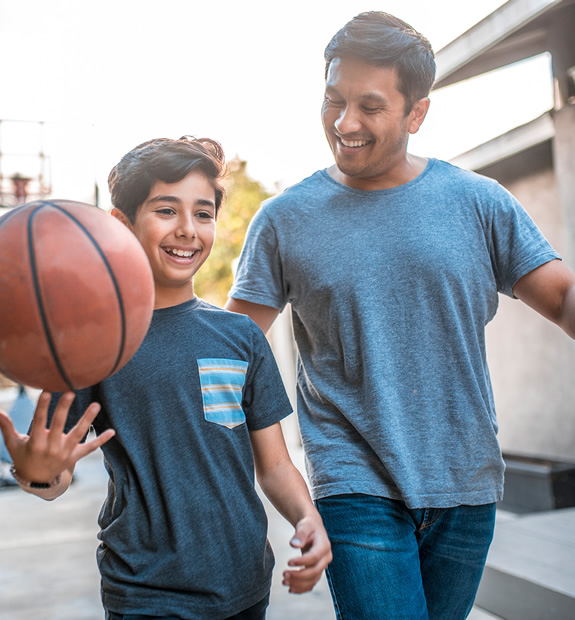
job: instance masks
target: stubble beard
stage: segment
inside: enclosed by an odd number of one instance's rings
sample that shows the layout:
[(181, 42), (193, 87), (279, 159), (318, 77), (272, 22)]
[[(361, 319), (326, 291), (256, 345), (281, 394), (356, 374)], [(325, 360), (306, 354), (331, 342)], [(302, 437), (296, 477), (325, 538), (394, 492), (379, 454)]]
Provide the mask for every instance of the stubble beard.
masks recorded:
[(336, 164), (341, 173), (351, 178), (369, 180), (384, 177), (396, 166), (401, 159), (398, 155), (406, 155), (407, 145), (407, 134), (402, 131), (399, 137), (387, 146), (381, 159), (373, 161), (373, 157), (366, 162), (353, 165), (353, 162), (339, 161), (336, 160)]

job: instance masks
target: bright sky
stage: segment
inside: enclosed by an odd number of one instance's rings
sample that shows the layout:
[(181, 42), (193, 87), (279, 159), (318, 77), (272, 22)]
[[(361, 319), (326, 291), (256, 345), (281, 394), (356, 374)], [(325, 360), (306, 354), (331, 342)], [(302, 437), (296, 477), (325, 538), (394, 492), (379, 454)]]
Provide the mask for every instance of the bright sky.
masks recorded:
[[(137, 144), (153, 137), (179, 137), (184, 133), (220, 140), (229, 159), (237, 154), (248, 162), (248, 173), (271, 189), (291, 184), (331, 163), (331, 154), (324, 136), (319, 115), (323, 89), (323, 50), (333, 34), (359, 11), (383, 9), (404, 19), (429, 38), (436, 51), (498, 7), (504, 0), (463, 3), (459, 0), (389, 0), (382, 4), (368, 0), (290, 0), (279, 4), (270, 0), (221, 0), (217, 2), (186, 0), (100, 0), (93, 2), (74, 0), (0, 0), (0, 40), (1, 76), (0, 119), (45, 121), (44, 148), (51, 157), (54, 197), (91, 201), (93, 180), (99, 181), (103, 207), (108, 206), (107, 173), (123, 154)], [(509, 69), (433, 93), (430, 112), (420, 132), (411, 141), (411, 151), (423, 155), (448, 158), (542, 113), (552, 105), (547, 56)], [(36, 151), (39, 133), (36, 125), (1, 123), (0, 148), (4, 155), (3, 173), (10, 162), (7, 154), (15, 149)], [(525, 84), (533, 84), (532, 93), (526, 92)]]

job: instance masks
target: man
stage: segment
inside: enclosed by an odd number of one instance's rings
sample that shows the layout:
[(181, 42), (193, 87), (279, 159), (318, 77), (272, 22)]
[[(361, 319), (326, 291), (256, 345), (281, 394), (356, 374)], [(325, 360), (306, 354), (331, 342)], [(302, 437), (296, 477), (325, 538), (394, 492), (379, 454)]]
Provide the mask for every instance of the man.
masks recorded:
[(472, 607), (493, 533), (496, 503), (502, 496), (504, 466), (496, 437), (497, 426), (486, 358), (484, 328), (496, 313), (499, 292), (517, 297), (575, 337), (575, 275), (564, 265), (518, 202), (496, 182), (438, 160), (415, 157), (407, 152), (408, 137), (420, 128), (429, 106), (428, 95), (435, 76), (435, 61), (428, 41), (400, 19), (374, 11), (357, 16), (339, 31), (326, 48), (326, 86), (321, 118), (336, 162), (265, 203), (251, 223), (227, 308), (250, 315), (265, 332), (288, 301), (292, 303), (294, 332), (298, 350), (298, 411), (312, 491), (331, 540), (334, 559), (327, 573), (338, 618), (464, 619)]

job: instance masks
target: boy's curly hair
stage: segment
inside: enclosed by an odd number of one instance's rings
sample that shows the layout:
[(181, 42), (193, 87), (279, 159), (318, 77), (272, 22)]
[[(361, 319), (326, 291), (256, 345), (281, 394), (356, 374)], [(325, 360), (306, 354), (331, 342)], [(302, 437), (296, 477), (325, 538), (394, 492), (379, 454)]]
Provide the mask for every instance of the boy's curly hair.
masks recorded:
[(215, 205), (217, 214), (226, 194), (221, 182), (225, 172), (225, 159), (223, 149), (217, 141), (207, 138), (196, 138), (186, 135), (177, 140), (162, 138), (146, 141), (128, 152), (111, 171), (108, 178), (108, 184), (111, 195), (112, 205), (124, 213), (133, 225), (139, 208), (148, 196), (154, 183), (159, 180), (168, 183), (176, 183), (193, 171), (200, 171), (212, 184), (215, 191)]

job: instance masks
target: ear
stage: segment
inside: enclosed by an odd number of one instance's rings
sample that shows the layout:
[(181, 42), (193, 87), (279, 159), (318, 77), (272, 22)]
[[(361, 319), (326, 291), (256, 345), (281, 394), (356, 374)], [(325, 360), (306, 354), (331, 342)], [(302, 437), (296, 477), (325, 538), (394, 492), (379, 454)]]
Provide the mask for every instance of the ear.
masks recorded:
[(133, 232), (133, 228), (131, 223), (127, 216), (120, 210), (116, 208), (112, 208), (111, 215), (117, 219), (123, 224), (127, 227)]
[(426, 116), (430, 105), (430, 101), (429, 97), (425, 97), (415, 102), (408, 116), (408, 131), (411, 135), (417, 133)]

